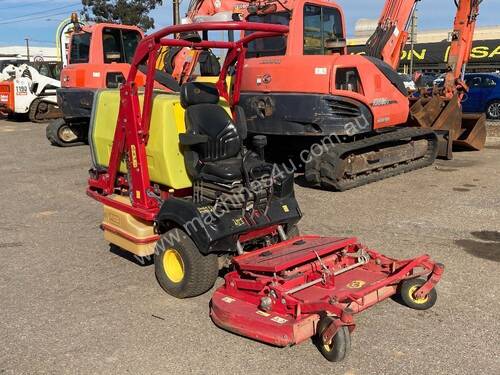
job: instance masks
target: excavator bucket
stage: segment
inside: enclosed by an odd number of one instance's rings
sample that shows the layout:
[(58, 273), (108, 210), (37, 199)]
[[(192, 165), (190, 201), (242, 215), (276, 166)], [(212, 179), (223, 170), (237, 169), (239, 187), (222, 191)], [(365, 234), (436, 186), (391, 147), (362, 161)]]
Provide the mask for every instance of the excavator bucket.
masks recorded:
[(472, 150), (481, 150), (484, 146), (486, 136), (485, 117), (477, 115), (466, 115), (462, 113), (458, 97), (456, 94), (451, 100), (445, 100), (439, 96), (435, 95), (430, 98), (421, 98), (412, 105), (411, 110), (412, 117), (418, 126), (435, 130), (440, 136), (440, 150), (437, 155), (451, 160), (451, 147), (452, 145), (461, 149)]
[(467, 150), (477, 151), (481, 150), (484, 146), (486, 139), (486, 118), (485, 114), (463, 114), (462, 117), (461, 133), (459, 135), (454, 141), (454, 145), (462, 149)]

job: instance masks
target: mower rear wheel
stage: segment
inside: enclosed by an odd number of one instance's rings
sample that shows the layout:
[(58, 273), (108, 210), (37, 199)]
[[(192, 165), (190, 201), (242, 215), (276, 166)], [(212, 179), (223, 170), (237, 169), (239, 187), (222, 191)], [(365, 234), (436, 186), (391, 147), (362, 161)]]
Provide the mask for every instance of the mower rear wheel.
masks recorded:
[(202, 294), (209, 290), (214, 284), (218, 275), (219, 270), (217, 257), (215, 254), (203, 255), (185, 232), (176, 228), (164, 233), (156, 244), (154, 260), (156, 277), (161, 287), (169, 294), (178, 298), (187, 298), (197, 296)]
[(316, 341), (316, 345), (323, 356), (330, 362), (339, 362), (344, 359), (350, 350), (351, 344), (350, 333), (347, 326), (340, 327), (332, 339), (331, 343), (327, 344), (323, 343), (322, 336), (323, 332), (333, 322), (333, 318), (329, 317), (324, 317), (318, 322)]
[(425, 310), (429, 309), (434, 306), (437, 300), (437, 292), (435, 288), (431, 289), (427, 296), (423, 298), (419, 298), (415, 296), (415, 292), (426, 282), (425, 279), (417, 278), (413, 279), (406, 280), (401, 284), (400, 293), (401, 298), (404, 303), (409, 307), (413, 309), (420, 310)]

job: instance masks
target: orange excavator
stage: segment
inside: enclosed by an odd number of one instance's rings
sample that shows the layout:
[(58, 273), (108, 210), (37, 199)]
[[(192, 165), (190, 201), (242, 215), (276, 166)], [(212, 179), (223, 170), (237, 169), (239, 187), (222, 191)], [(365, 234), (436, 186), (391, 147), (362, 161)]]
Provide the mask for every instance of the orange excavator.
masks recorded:
[[(423, 91), (421, 98), (410, 100), (411, 108), (411, 116), (414, 122), (421, 127), (435, 129), (438, 133), (443, 132), (448, 133), (454, 145), (471, 150), (481, 150), (484, 146), (486, 136), (485, 115), (462, 115), (460, 103), (467, 87), (463, 81), (466, 67), (470, 57), (475, 27), (480, 5), (483, 0), (454, 0), (457, 9), (455, 17), (448, 58), (448, 66), (443, 90), (436, 90), (430, 95)], [(367, 54), (379, 58), (396, 69), (398, 68), (402, 51), (408, 39), (408, 25), (419, 0), (387, 0), (379, 21), (377, 29), (367, 42)], [(439, 153), (447, 158), (451, 158), (451, 141), (447, 147)]]
[[(389, 1), (384, 11), (395, 16), (396, 23), (385, 39), (379, 30), (379, 49), (384, 52), (375, 57), (347, 54), (345, 36), (345, 22), (342, 9), (334, 1), (318, 0), (267, 0), (237, 1), (192, 0), (187, 17), (194, 23), (198, 18), (219, 17), (232, 11), (231, 17), (252, 22), (287, 25), (290, 29), (287, 35), (253, 42), (249, 45), (241, 87), (241, 106), (244, 110), (249, 134), (267, 134), (269, 141), (267, 154), (290, 155), (300, 158), (297, 168), (304, 168), (306, 180), (311, 184), (341, 191), (433, 164), (438, 153), (451, 157), (451, 140), (460, 140), (472, 132), (460, 131), (462, 117), (457, 96), (455, 106), (446, 105), (434, 108), (435, 99), (410, 101), (404, 84), (393, 67), (407, 38), (406, 24), (416, 1)], [(459, 50), (468, 50), (463, 45), (473, 17), (469, 17), (463, 26), (462, 13), (463, 3), (477, 4), (477, 0), (462, 0), (459, 5), (456, 23)], [(480, 148), (481, 135), (478, 142), (463, 143), (471, 148)], [(457, 55), (456, 64), (461, 69), (465, 54)], [(453, 117), (454, 108), (456, 125), (447, 126)], [(436, 124), (435, 113), (443, 125)], [(390, 42), (390, 48), (382, 48)], [(453, 112), (445, 116), (444, 111)]]

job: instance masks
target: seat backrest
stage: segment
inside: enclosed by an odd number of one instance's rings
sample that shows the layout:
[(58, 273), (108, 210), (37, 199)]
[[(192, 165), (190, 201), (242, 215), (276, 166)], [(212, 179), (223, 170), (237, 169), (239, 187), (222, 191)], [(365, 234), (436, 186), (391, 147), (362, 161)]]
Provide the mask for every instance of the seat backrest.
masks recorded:
[(234, 123), (229, 115), (223, 107), (219, 105), (219, 95), (215, 85), (210, 83), (194, 82), (190, 82), (182, 85), (181, 90), (181, 104), (185, 109), (185, 120), (186, 130), (188, 134), (208, 135), (208, 142), (190, 146), (191, 150), (198, 154), (198, 158), (201, 162), (216, 161), (234, 157), (240, 152), (242, 144), (242, 140)]

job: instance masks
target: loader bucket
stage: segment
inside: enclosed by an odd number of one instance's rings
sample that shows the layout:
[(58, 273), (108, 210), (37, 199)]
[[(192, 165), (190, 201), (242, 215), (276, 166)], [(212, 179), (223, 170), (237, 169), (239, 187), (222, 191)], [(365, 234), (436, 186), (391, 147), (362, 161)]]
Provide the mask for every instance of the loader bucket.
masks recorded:
[(463, 114), (462, 117), (461, 132), (457, 138), (453, 141), (454, 146), (457, 146), (462, 149), (467, 150), (479, 151), (484, 147), (486, 139), (486, 118), (484, 114)]

